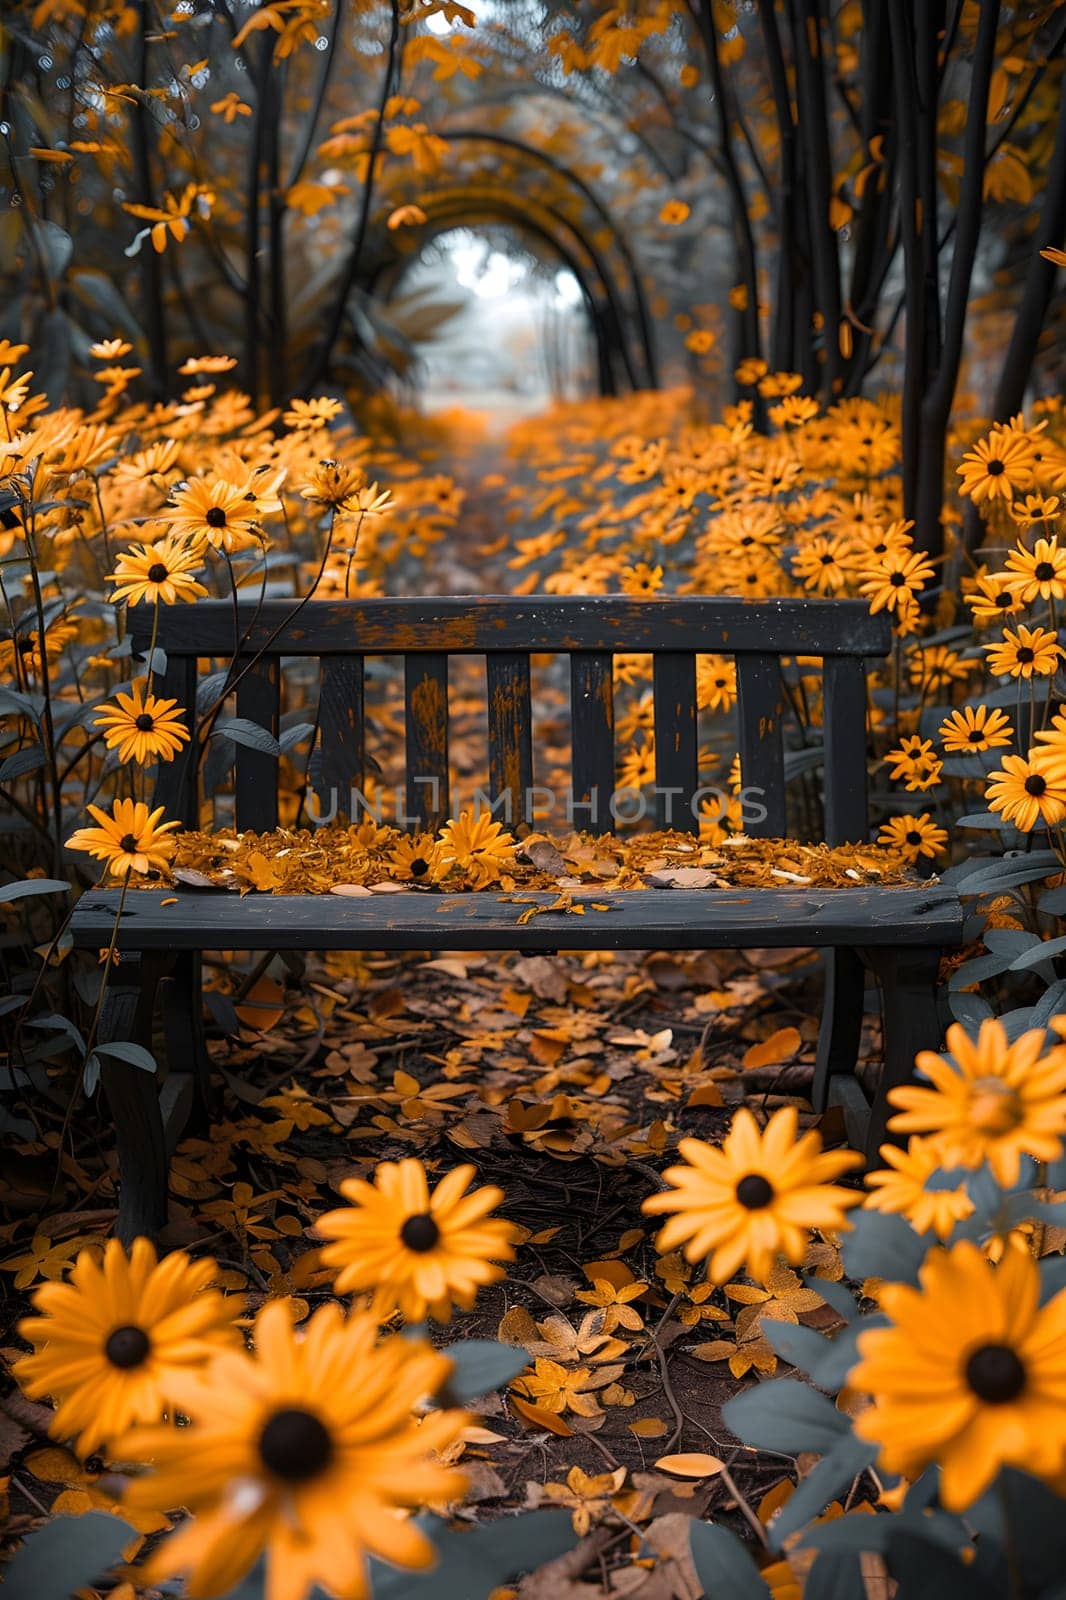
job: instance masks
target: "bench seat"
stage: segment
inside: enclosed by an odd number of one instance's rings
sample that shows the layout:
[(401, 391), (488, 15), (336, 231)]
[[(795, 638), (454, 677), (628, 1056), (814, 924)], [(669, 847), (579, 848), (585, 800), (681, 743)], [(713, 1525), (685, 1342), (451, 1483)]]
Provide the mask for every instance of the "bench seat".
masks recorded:
[[(227, 892), (131, 890), (127, 893), (117, 940), (118, 950), (151, 951), (294, 949), (573, 949), (748, 948), (782, 946), (839, 947), (952, 946), (962, 939), (963, 913), (957, 892), (931, 883), (910, 886), (814, 889), (656, 890), (597, 891), (581, 895), (585, 914), (544, 910), (520, 923), (532, 904), (548, 908), (559, 896), (549, 892), (520, 892), (514, 901), (492, 892), (437, 894), (409, 890), (363, 896), (239, 894)], [(121, 894), (112, 890), (86, 892), (75, 910), (70, 931), (78, 948), (105, 947), (110, 940)]]

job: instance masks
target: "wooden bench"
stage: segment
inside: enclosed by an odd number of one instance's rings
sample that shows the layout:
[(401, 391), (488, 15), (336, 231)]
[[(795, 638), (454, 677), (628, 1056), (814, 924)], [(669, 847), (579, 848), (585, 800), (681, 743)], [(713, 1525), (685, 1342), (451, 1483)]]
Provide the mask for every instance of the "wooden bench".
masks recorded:
[[(787, 834), (782, 657), (822, 657), (824, 700), (824, 839), (835, 845), (868, 837), (865, 657), (886, 657), (891, 646), (890, 624), (859, 601), (612, 598), (447, 598), (328, 601), (241, 603), (235, 714), (278, 734), (281, 661), (300, 656), (320, 676), (315, 787), (322, 807), (364, 785), (364, 658), (404, 656), (407, 814), (435, 827), (449, 816), (448, 669), (450, 655), (485, 655), (490, 791), (513, 826), (529, 819), (535, 769), (530, 654), (569, 656), (574, 801), (601, 802), (597, 831), (612, 827), (601, 801), (615, 790), (613, 654), (652, 654), (657, 790), (673, 793), (672, 826), (697, 832), (692, 796), (699, 790), (696, 653), (731, 654), (737, 667), (739, 742), (744, 786), (762, 792), (763, 819), (747, 831), (768, 838)], [(963, 918), (958, 896), (932, 882), (889, 888), (624, 891), (616, 895), (610, 913), (581, 917), (550, 911), (520, 923), (518, 907), (493, 893), (400, 892), (372, 897), (238, 895), (189, 889), (129, 890), (116, 941), (122, 956), (106, 1007), (106, 1036), (150, 1044), (159, 986), (169, 1067), (160, 1089), (152, 1075), (111, 1057), (101, 1075), (116, 1124), (121, 1178), (119, 1236), (156, 1232), (166, 1220), (168, 1158), (193, 1100), (211, 1106), (209, 1063), (203, 1033), (199, 959), (205, 950), (634, 949), (812, 947), (825, 951), (826, 987), (814, 1085), (815, 1106), (841, 1103), (851, 1139), (873, 1152), (884, 1137), (886, 1090), (911, 1078), (915, 1052), (941, 1042), (935, 984), (940, 951), (961, 941)], [(160, 609), (157, 644), (167, 657), (160, 691), (192, 709), (203, 662), (230, 661), (236, 622), (230, 603), (211, 601)], [(239, 744), (235, 748), (235, 822), (241, 829), (268, 830), (277, 824), (277, 756)], [(855, 1077), (868, 967), (883, 990), (884, 1068), (872, 1111)], [(155, 801), (188, 827), (199, 824), (198, 755), (191, 745), (176, 761), (157, 767)], [(118, 906), (118, 889), (86, 891), (72, 915), (74, 945), (94, 949), (108, 945)], [(128, 618), (134, 656), (148, 653), (153, 613), (142, 606)]]

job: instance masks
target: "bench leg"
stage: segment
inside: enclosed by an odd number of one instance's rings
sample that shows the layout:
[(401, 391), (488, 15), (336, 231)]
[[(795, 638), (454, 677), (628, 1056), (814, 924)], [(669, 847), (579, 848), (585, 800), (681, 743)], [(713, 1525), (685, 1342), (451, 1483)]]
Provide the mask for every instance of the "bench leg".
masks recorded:
[(916, 1081), (914, 1070), (915, 1057), (921, 1050), (939, 1049), (943, 1038), (937, 985), (940, 951), (936, 948), (919, 947), (871, 952), (871, 958), (881, 981), (883, 1001), (884, 1066), (872, 1107), (866, 1145), (867, 1163), (877, 1166), (880, 1145), (894, 1136), (887, 1134), (887, 1121), (894, 1112), (887, 1099), (889, 1090)]
[(837, 948), (824, 951), (825, 971), (825, 986), (812, 1092), (812, 1101), (816, 1111), (824, 1111), (829, 1104), (831, 1079), (839, 1075), (854, 1075), (858, 1059), (864, 1010), (865, 966), (861, 957), (851, 948)]
[[(153, 1237), (167, 1222), (167, 1158), (157, 1077), (137, 1067), (105, 1056), (101, 1064), (101, 1080), (116, 1128), (120, 1190), (116, 1235), (127, 1245), (138, 1235)], [(108, 986), (101, 1014), (99, 1034), (100, 1042), (131, 1041), (151, 1050), (154, 1004), (162, 968), (158, 957), (146, 957), (137, 962), (124, 960)]]
[(202, 961), (199, 952), (181, 952), (162, 986), (162, 1014), (169, 1072), (191, 1075), (194, 1088), (193, 1115), (201, 1128), (210, 1128), (217, 1098), (212, 1080), (212, 1063), (206, 1044), (203, 1020)]

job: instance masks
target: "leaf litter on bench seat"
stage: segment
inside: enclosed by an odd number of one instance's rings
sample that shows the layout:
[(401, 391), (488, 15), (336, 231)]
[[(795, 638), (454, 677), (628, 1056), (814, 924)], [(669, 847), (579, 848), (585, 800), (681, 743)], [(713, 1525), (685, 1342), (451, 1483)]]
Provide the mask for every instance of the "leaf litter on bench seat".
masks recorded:
[[(368, 821), (358, 825), (304, 830), (186, 832), (177, 837), (167, 877), (187, 887), (281, 894), (385, 892), (397, 887), (454, 892), (519, 889), (603, 892), (654, 887), (669, 890), (772, 887), (853, 888), (858, 886), (918, 884), (902, 851), (875, 844), (837, 846), (735, 836), (720, 845), (705, 844), (684, 833), (669, 831), (639, 833), (628, 839), (576, 832), (552, 838), (534, 833), (521, 841), (501, 832), (487, 851), (456, 858), (439, 836), (423, 835), (419, 846), (397, 828)], [(131, 887), (158, 887), (160, 880), (133, 875)]]

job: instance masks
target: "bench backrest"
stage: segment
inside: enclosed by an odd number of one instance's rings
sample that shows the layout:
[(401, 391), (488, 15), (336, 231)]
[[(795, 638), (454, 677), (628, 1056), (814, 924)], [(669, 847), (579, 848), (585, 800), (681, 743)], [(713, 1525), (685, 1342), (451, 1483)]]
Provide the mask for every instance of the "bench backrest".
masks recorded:
[[(569, 656), (574, 823), (603, 833), (613, 827), (606, 800), (615, 789), (614, 654), (651, 653), (653, 660), (656, 790), (672, 793), (670, 825), (695, 832), (698, 825), (689, 801), (698, 790), (696, 654), (732, 655), (737, 669), (739, 746), (744, 789), (759, 791), (766, 816), (746, 830), (770, 838), (786, 834), (781, 657), (821, 657), (823, 670), (825, 838), (831, 843), (855, 842), (867, 835), (865, 657), (883, 657), (891, 650), (891, 625), (858, 600), (604, 597), (441, 597), (339, 601), (268, 600), (264, 603), (213, 601), (159, 608), (157, 645), (168, 657), (160, 691), (194, 708), (201, 660), (231, 658), (239, 627), (235, 714), (277, 734), (280, 708), (280, 661), (287, 657), (319, 658), (319, 749), (315, 784), (321, 808), (364, 788), (364, 664), (366, 656), (404, 656), (407, 815), (433, 827), (449, 816), (448, 657), (457, 654), (486, 656), (489, 791), (505, 801), (510, 824), (529, 819), (534, 781), (530, 656), (546, 653)], [(277, 756), (237, 744), (235, 767), (236, 826), (263, 831), (277, 824)], [(190, 827), (198, 823), (197, 760), (192, 749), (157, 770), (156, 802)], [(148, 654), (153, 612), (143, 605), (130, 612), (129, 629), (134, 655)], [(597, 798), (595, 823), (580, 805)]]

